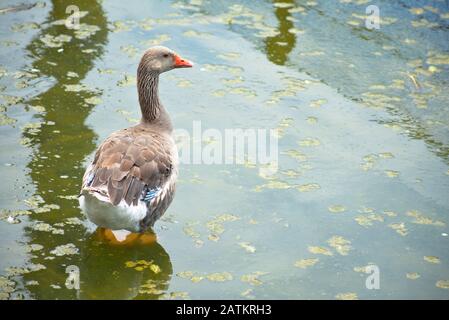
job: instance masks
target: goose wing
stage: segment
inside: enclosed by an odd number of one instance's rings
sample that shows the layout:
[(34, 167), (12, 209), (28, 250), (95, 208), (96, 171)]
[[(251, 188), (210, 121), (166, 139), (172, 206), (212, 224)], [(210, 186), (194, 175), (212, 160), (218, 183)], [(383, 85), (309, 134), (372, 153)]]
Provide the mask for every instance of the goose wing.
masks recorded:
[(96, 153), (93, 162), (84, 175), (82, 189), (97, 194), (106, 199), (114, 205), (118, 204), (123, 200), (129, 205), (137, 205), (139, 199), (148, 200), (148, 196), (153, 191), (162, 188), (171, 175), (173, 167), (173, 153), (172, 142), (169, 137), (137, 127), (117, 131), (109, 137), (101, 144)]

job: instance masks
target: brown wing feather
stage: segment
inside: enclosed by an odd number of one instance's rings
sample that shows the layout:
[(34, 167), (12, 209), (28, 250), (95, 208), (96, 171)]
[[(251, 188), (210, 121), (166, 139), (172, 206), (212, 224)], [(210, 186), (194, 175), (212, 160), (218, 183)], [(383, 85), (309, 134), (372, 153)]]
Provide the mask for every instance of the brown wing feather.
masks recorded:
[(153, 188), (162, 186), (168, 177), (167, 172), (171, 171), (172, 163), (172, 156), (170, 153), (172, 142), (160, 134), (136, 126), (131, 128), (115, 132), (101, 144), (96, 153), (89, 174), (86, 172), (83, 183), (83, 187), (86, 187), (88, 183), (86, 179), (88, 175), (93, 175), (89, 187), (106, 191), (112, 204), (116, 205), (124, 199), (128, 205), (132, 204), (137, 205), (139, 199), (145, 187)]

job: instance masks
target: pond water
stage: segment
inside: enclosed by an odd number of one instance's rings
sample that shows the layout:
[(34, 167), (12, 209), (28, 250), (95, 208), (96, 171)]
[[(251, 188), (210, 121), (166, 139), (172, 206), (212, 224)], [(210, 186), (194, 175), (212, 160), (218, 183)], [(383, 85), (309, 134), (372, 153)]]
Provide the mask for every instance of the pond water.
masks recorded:
[[(449, 9), (446, 1), (377, 1), (381, 18), (380, 29), (365, 28), (365, 11), (369, 0), (311, 1), (145, 1), (69, 1), (30, 2), (32, 8), (0, 12), (0, 177), (0, 298), (5, 299), (216, 299), (310, 299), (449, 298), (449, 89)], [(202, 129), (257, 128), (278, 130), (279, 170), (271, 175), (262, 174), (257, 164), (210, 165), (181, 163), (176, 198), (165, 215), (154, 227), (158, 242), (148, 245), (113, 246), (102, 241), (79, 210), (77, 197), (85, 168), (98, 144), (112, 132), (134, 124), (140, 116), (135, 85), (135, 73), (142, 51), (155, 44), (168, 46), (196, 64), (192, 69), (172, 71), (161, 76), (160, 94), (176, 128), (191, 131), (195, 121), (201, 121)], [(66, 8), (74, 3), (81, 10), (80, 28), (75, 30), (65, 27)], [(67, 267), (79, 269), (80, 289), (66, 287)], [(380, 286), (370, 290), (365, 284), (372, 271), (368, 266), (375, 265)], [(0, 9), (16, 6), (16, 1), (5, 0)], [(202, 146), (214, 143), (204, 137)]]

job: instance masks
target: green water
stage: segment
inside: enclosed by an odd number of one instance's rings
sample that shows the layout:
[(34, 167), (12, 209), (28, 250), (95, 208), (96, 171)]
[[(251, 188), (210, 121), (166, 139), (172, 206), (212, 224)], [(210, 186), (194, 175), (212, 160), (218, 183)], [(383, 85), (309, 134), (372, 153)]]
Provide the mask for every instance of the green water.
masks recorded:
[[(69, 1), (43, 1), (30, 9), (0, 14), (0, 177), (0, 299), (68, 299), (197, 299), (201, 298), (234, 299), (434, 298), (449, 299), (448, 211), (449, 207), (449, 75), (449, 10), (445, 1), (407, 2), (378, 1), (382, 20), (380, 30), (366, 30), (363, 18), (368, 1), (141, 1)], [(133, 77), (142, 51), (154, 44), (164, 44), (196, 63), (193, 69), (173, 71), (161, 76), (161, 99), (170, 112), (175, 128), (192, 131), (193, 121), (200, 121), (204, 129), (253, 128), (279, 128), (279, 171), (271, 176), (260, 175), (258, 165), (181, 164), (176, 198), (162, 220), (155, 225), (158, 242), (148, 246), (117, 247), (106, 244), (95, 237), (78, 207), (77, 197), (83, 172), (97, 145), (113, 131), (134, 124), (140, 115)], [(76, 4), (83, 13), (78, 31), (65, 28), (66, 6)], [(372, 263), (379, 267), (380, 289), (366, 289), (364, 267)], [(80, 290), (66, 288), (66, 266), (79, 267)], [(2, 1), (1, 9), (17, 5), (14, 1)]]

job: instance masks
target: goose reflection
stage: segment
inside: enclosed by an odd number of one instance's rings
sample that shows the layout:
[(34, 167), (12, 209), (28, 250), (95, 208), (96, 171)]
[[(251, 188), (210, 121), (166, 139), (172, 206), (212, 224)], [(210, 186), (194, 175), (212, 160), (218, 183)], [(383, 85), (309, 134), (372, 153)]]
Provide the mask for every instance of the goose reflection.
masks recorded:
[[(278, 6), (275, 10), (275, 15), (279, 22), (278, 29), (278, 33), (274, 36), (265, 38), (265, 49), (268, 59), (272, 62), (278, 65), (283, 65), (287, 62), (288, 55), (293, 49), (295, 45), (296, 39), (296, 35), (288, 30), (294, 27), (294, 23), (291, 19), (291, 13), (287, 10), (291, 7), (282, 6)], [(275, 0), (274, 3), (289, 3), (293, 5), (295, 4), (295, 0)]]
[(78, 294), (78, 298), (83, 299), (156, 299), (161, 298), (168, 289), (173, 270), (169, 255), (161, 245), (156, 242), (156, 235), (150, 231), (142, 235), (132, 234), (128, 235), (126, 239), (119, 239), (119, 235), (115, 235), (109, 230), (98, 228), (85, 242), (81, 248), (81, 257), (79, 265), (80, 288)]

